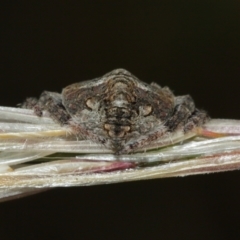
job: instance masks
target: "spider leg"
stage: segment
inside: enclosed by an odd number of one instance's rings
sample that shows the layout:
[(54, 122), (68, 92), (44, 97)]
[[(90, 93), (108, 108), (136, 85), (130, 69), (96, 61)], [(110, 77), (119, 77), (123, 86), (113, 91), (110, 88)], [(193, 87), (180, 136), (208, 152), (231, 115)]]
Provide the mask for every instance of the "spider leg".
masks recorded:
[(210, 118), (205, 111), (203, 111), (196, 109), (187, 120), (184, 127), (184, 132), (187, 132), (192, 130), (197, 127), (199, 127), (201, 126), (209, 120), (210, 120)]
[(140, 136), (136, 139), (130, 141), (125, 144), (124, 148), (117, 152), (117, 154), (124, 154), (132, 152), (135, 152), (145, 146), (150, 145), (155, 141), (160, 138), (164, 137), (167, 133), (167, 129), (162, 125), (160, 126), (149, 133), (142, 136)]
[(53, 120), (62, 125), (66, 124), (70, 118), (70, 116), (66, 110), (62, 103), (62, 99), (61, 94), (53, 92), (52, 92), (45, 91), (41, 94), (39, 99), (33, 98), (29, 98), (23, 103), (21, 107), (24, 108), (33, 109), (36, 115), (40, 117), (43, 113), (43, 111), (47, 111)]
[(190, 96), (188, 95), (184, 95), (186, 96), (182, 96), (176, 97), (175, 101), (176, 103), (172, 114), (170, 118), (166, 121), (165, 126), (169, 127), (168, 128), (168, 131), (172, 132), (181, 128), (183, 128), (184, 133), (190, 131), (194, 128), (203, 125), (209, 118), (206, 112), (195, 108), (194, 102)]

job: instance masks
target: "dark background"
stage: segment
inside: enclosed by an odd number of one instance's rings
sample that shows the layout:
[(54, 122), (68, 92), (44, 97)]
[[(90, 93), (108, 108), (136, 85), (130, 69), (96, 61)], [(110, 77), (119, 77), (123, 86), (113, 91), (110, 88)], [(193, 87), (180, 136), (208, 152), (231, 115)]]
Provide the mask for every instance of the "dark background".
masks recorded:
[[(38, 96), (43, 90), (58, 91), (72, 83), (100, 76), (116, 68), (125, 68), (146, 82), (154, 81), (163, 86), (168, 85), (176, 95), (191, 94), (197, 106), (206, 110), (214, 118), (231, 118), (240, 119), (239, 105), (240, 69), (240, 1), (199, 0), (125, 1), (99, 0), (59, 1), (1, 1), (0, 6), (1, 25), (0, 48), (1, 69), (0, 106), (15, 106), (29, 96)], [(232, 172), (181, 178), (164, 179), (98, 186), (58, 189), (0, 204), (0, 239), (183, 239), (240, 239), (240, 173), (236, 171)]]

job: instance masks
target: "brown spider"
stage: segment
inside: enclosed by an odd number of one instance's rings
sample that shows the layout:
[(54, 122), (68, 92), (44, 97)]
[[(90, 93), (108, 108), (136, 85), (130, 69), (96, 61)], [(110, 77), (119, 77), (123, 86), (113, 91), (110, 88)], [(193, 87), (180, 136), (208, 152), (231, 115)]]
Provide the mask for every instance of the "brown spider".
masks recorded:
[(209, 118), (205, 112), (196, 108), (192, 99), (189, 95), (179, 96), (174, 96), (168, 87), (161, 87), (155, 83), (147, 84), (143, 82), (126, 70), (122, 69), (116, 69), (99, 78), (70, 85), (63, 89), (62, 94), (52, 92), (44, 91), (38, 100), (35, 98), (28, 98), (22, 105), (23, 108), (32, 108), (38, 116), (42, 116), (42, 111), (47, 111), (51, 117), (60, 124), (69, 126), (71, 130), (78, 138), (91, 140), (103, 144), (108, 148), (113, 150), (116, 154), (120, 154), (134, 152), (147, 146), (153, 142), (165, 137), (166, 135), (173, 134), (176, 130), (181, 130), (186, 133), (199, 126), (202, 126)]

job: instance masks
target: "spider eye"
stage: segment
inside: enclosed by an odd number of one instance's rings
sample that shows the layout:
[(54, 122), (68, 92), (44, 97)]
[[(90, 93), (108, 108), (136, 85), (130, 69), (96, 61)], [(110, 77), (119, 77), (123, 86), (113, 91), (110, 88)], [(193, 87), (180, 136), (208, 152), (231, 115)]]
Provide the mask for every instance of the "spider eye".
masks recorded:
[(152, 106), (146, 105), (148, 106), (140, 106), (139, 109), (140, 114), (144, 116), (149, 116), (147, 115), (151, 114), (152, 110)]
[(86, 100), (86, 106), (91, 109), (91, 110), (96, 108), (98, 105), (97, 99), (95, 98), (90, 98)]

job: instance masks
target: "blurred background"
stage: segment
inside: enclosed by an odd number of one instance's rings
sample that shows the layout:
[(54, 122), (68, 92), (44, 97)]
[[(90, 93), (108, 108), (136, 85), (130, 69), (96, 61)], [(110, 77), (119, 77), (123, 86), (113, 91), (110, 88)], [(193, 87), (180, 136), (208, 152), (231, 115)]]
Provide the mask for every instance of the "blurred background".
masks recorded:
[[(0, 66), (0, 106), (15, 106), (27, 97), (38, 96), (45, 90), (61, 92), (61, 89), (69, 84), (98, 77), (116, 68), (125, 68), (145, 82), (156, 82), (162, 86), (169, 86), (176, 95), (190, 94), (198, 107), (207, 111), (212, 118), (221, 118), (240, 119), (239, 105), (240, 73), (240, 2), (232, 0), (227, 1), (211, 0), (192, 1), (188, 0), (170, 0), (154, 1), (130, 0), (114, 1), (108, 0), (54, 1), (1, 1), (0, 6), (1, 15)], [(239, 187), (240, 171), (217, 174), (124, 183), (108, 185), (57, 189), (28, 197), (0, 204), (0, 239), (100, 239), (240, 239), (240, 192)]]

